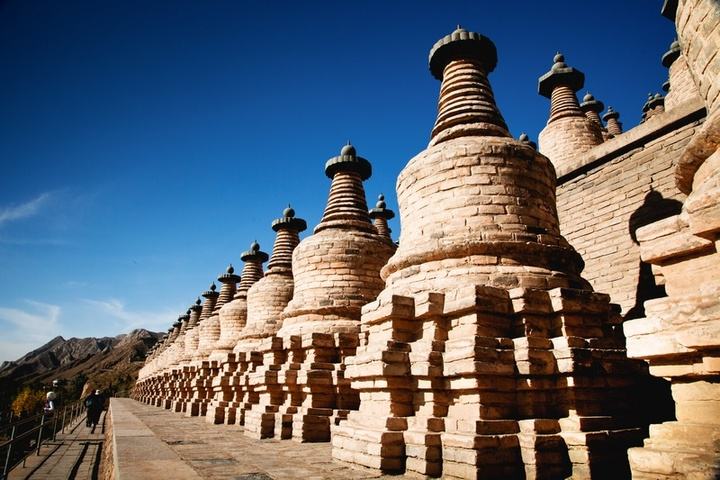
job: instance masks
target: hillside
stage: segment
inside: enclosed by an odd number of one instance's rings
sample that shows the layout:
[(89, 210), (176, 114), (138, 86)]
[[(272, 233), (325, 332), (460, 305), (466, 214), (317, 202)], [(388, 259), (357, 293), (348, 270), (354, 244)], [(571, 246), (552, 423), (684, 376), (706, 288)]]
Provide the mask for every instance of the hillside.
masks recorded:
[(38, 388), (49, 385), (57, 379), (65, 384), (68, 397), (78, 396), (86, 382), (97, 388), (111, 389), (120, 394), (125, 394), (134, 382), (138, 371), (142, 365), (147, 351), (162, 334), (139, 329), (116, 337), (88, 338), (71, 338), (67, 340), (60, 336), (56, 337), (46, 344), (26, 354), (16, 361), (4, 362), (0, 365), (0, 408), (6, 405), (10, 398), (21, 388), (26, 385)]

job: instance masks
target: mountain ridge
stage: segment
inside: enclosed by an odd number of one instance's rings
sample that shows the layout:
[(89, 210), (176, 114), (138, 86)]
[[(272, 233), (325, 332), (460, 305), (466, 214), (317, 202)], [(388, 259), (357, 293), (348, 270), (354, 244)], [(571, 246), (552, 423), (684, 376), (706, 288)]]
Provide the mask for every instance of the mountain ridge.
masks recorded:
[(60, 380), (63, 384), (75, 384), (75, 389), (84, 388), (87, 383), (93, 388), (111, 389), (120, 394), (127, 394), (137, 377), (137, 372), (144, 362), (148, 349), (160, 339), (163, 334), (142, 329), (135, 329), (130, 332), (117, 335), (113, 337), (73, 337), (66, 339), (62, 336), (57, 336), (38, 348), (34, 349), (13, 361), (7, 361), (0, 363), (0, 408), (10, 402), (10, 397), (26, 385), (35, 388), (47, 387), (55, 380)]

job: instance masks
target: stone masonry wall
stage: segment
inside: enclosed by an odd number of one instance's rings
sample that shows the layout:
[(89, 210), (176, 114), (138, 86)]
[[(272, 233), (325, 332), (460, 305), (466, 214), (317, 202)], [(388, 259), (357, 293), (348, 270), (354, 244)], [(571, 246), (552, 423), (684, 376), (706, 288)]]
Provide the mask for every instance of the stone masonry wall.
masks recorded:
[(634, 230), (658, 219), (678, 213), (685, 197), (675, 185), (674, 166), (685, 146), (702, 122), (704, 113), (699, 104), (695, 103), (676, 107), (681, 112), (661, 114), (584, 154), (582, 162), (565, 171), (558, 170), (557, 204), (562, 234), (581, 255), (586, 264), (584, 275), (596, 291), (610, 293), (613, 302), (622, 306), (624, 316), (635, 319), (642, 311), (642, 302), (653, 297), (653, 291), (662, 280), (654, 278), (649, 265), (641, 265), (638, 245), (634, 238)]

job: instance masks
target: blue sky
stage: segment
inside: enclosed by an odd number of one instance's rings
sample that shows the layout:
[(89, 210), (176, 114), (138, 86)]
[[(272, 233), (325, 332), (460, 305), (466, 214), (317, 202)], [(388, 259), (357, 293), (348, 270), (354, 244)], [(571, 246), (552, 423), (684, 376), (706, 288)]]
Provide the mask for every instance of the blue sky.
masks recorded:
[[(536, 2), (429, 1), (284, 2), (254, 1), (65, 1), (7, 0), (0, 3), (0, 163), (0, 361), (16, 358), (53, 337), (116, 335), (134, 328), (165, 329), (230, 262), (241, 268), (239, 256), (255, 238), (269, 254), (274, 236), (269, 226), (289, 201), (311, 228), (320, 220), (329, 185), (322, 166), (349, 138), (375, 170), (365, 187), (371, 204), (381, 191), (396, 212), (395, 179), (408, 160), (426, 146), (435, 115), (439, 84), (427, 71), (427, 55), (432, 44), (459, 24), (489, 36), (497, 45), (500, 63), (490, 78), (500, 108), (514, 136), (526, 130), (534, 140), (547, 120), (549, 101), (536, 93), (537, 78), (550, 68), (555, 51), (562, 50), (568, 63), (586, 73), (586, 89), (620, 112), (626, 127), (636, 125), (647, 93), (658, 91), (668, 74), (659, 61), (675, 34), (671, 23), (659, 15), (661, 1), (631, 0)], [(397, 218), (390, 227), (398, 234)]]

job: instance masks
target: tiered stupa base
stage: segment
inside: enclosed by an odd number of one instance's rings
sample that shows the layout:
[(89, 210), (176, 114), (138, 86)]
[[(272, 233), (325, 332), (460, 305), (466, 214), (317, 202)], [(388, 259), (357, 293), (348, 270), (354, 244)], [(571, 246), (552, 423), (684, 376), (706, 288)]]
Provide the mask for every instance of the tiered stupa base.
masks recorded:
[(245, 435), (258, 439), (271, 438), (275, 436), (276, 416), (283, 401), (283, 395), (282, 386), (279, 382), (278, 373), (287, 356), (282, 340), (276, 336), (259, 340), (255, 340), (252, 344), (254, 348), (254, 355), (258, 355), (258, 361), (253, 363), (253, 368), (245, 375), (248, 394), (248, 401), (243, 411), (244, 429)]
[(710, 177), (704, 169), (720, 170), (720, 150), (705, 160), (695, 177), (695, 182), (681, 215), (668, 218), (639, 229), (638, 234), (643, 259), (661, 268), (669, 297), (646, 301), (645, 306), (646, 318), (625, 322), (624, 327), (628, 342), (628, 355), (649, 361), (651, 374), (671, 380), (677, 421), (650, 426), (650, 437), (645, 440), (643, 448), (633, 448), (628, 452), (634, 479), (717, 479), (720, 473), (717, 460), (720, 456), (720, 336), (720, 285), (717, 279), (717, 269), (720, 262), (717, 237), (720, 232), (720, 188), (717, 181), (705, 181)]
[(177, 396), (174, 400), (171, 410), (178, 413), (185, 413), (187, 406), (187, 401), (192, 397), (192, 382), (194, 375), (194, 367), (188, 364), (184, 364), (179, 367), (180, 373), (177, 390)]
[(245, 375), (251, 364), (251, 352), (234, 352), (226, 355), (224, 359), (217, 361), (218, 375), (212, 379), (213, 399), (207, 411), (206, 418), (208, 423), (233, 425), (232, 424), (243, 425), (244, 421), (243, 413), (247, 392)]
[(219, 371), (216, 365), (207, 360), (193, 362), (189, 370), (190, 376), (190, 397), (185, 403), (185, 407), (180, 409), (184, 411), (186, 416), (206, 416), (208, 406), (212, 398), (212, 380), (218, 375)]
[(609, 302), (609, 296), (588, 291), (558, 288), (550, 291), (515, 288), (470, 287), (409, 297), (385, 294), (363, 309), (362, 340), (355, 357), (349, 360), (346, 373), (361, 396), (360, 410), (349, 414), (348, 420), (333, 429), (333, 456), (337, 459), (392, 473), (405, 472), (447, 478), (585, 478), (628, 478), (627, 448), (641, 444), (643, 418), (632, 417), (638, 376), (648, 369), (644, 363), (627, 359), (618, 329), (621, 319)]
[[(281, 395), (277, 395), (278, 388), (272, 387), (276, 395), (266, 395), (264, 399), (282, 398), (282, 404), (274, 405), (266, 403), (259, 403), (257, 413), (274, 413), (274, 436), (278, 438), (290, 438), (302, 442), (322, 442), (330, 440), (331, 426), (337, 424), (346, 417), (349, 409), (357, 409), (359, 401), (357, 393), (350, 389), (349, 381), (344, 378), (344, 359), (354, 354), (359, 341), (356, 333), (307, 333), (299, 335), (291, 335), (282, 339), (286, 355), (272, 354), (277, 359), (286, 357), (287, 361), (281, 364), (269, 365), (268, 370), (277, 371), (278, 382), (281, 389)], [(270, 416), (262, 416), (265, 422), (265, 431), (269, 432)]]

